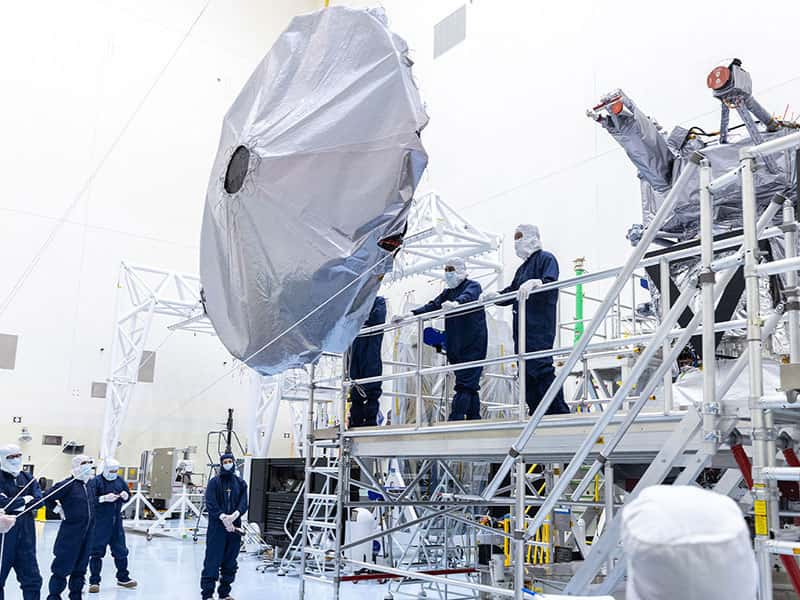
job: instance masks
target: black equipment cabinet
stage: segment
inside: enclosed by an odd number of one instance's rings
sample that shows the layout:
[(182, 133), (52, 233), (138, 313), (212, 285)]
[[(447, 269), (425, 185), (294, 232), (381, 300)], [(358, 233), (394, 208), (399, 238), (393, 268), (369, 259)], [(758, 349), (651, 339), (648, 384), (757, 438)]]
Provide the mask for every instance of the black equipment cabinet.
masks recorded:
[[(290, 540), (284, 528), (288, 515), (297, 500), (297, 505), (288, 523), (288, 530), (292, 536), (302, 524), (302, 498), (298, 499), (305, 477), (305, 460), (301, 458), (254, 458), (251, 462), (250, 472), (248, 521), (253, 523), (257, 523), (264, 539), (268, 544), (282, 548), (288, 547)], [(317, 493), (321, 492), (326, 479), (325, 475), (316, 474), (312, 476), (312, 492)], [(358, 489), (351, 489), (351, 500), (358, 500)], [(351, 469), (351, 475), (358, 478), (357, 469)], [(322, 461), (318, 461), (319, 466), (324, 466)]]

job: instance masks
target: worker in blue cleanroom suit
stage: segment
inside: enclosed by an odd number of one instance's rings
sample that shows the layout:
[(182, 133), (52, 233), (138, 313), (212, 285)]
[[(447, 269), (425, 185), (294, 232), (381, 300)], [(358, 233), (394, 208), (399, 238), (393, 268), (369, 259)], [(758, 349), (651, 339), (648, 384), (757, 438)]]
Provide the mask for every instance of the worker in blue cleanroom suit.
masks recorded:
[[(488, 334), (484, 307), (478, 307), (463, 313), (445, 317), (445, 340), (448, 362), (452, 365), (485, 359), (487, 354)], [(482, 291), (481, 284), (467, 278), (466, 267), (462, 258), (453, 258), (445, 266), (445, 277), (446, 289), (430, 302), (412, 311), (414, 315), (440, 310), (455, 310), (460, 305), (478, 300)], [(450, 421), (480, 419), (480, 402), (479, 395), (482, 367), (474, 367), (455, 371), (455, 390), (450, 417)], [(398, 319), (406, 318), (401, 315)]]
[(22, 471), (22, 451), (17, 445), (8, 445), (0, 448), (0, 511), (4, 512), (4, 521), (11, 522), (11, 528), (4, 532), (1, 528), (2, 537), (0, 541), (0, 600), (4, 598), (5, 584), (12, 567), (20, 584), (24, 600), (39, 600), (42, 586), (42, 581), (36, 556), (34, 518), (34, 509), (36, 504), (42, 497), (40, 487), (30, 474)]
[(55, 484), (47, 493), (46, 504), (55, 511), (57, 501), (63, 519), (60, 525), (53, 550), (54, 558), (51, 568), (52, 573), (49, 583), (49, 594), (46, 600), (60, 600), (62, 591), (69, 586), (69, 600), (81, 600), (89, 558), (92, 530), (94, 526), (94, 504), (90, 498), (89, 482), (93, 476), (93, 459), (84, 455), (77, 455), (72, 460), (72, 476)]
[(241, 526), (241, 516), (248, 510), (248, 500), (247, 483), (235, 473), (235, 459), (232, 453), (226, 452), (220, 458), (221, 467), (219, 474), (210, 480), (206, 489), (205, 501), (208, 512), (208, 526), (205, 558), (201, 578), (201, 590), (203, 599), (213, 598), (218, 579), (219, 585), (217, 591), (220, 600), (233, 600), (229, 593), (237, 571), (237, 560), (243, 538), (237, 531)]
[(89, 593), (96, 593), (100, 591), (102, 560), (105, 555), (107, 547), (109, 547), (116, 567), (116, 581), (119, 586), (127, 588), (137, 588), (137, 582), (130, 577), (128, 569), (128, 554), (122, 520), (121, 507), (130, 497), (128, 486), (118, 475), (120, 466), (116, 459), (106, 459), (102, 474), (91, 480), (89, 488), (92, 500), (95, 504), (95, 523), (90, 550), (90, 563)]
[[(349, 353), (349, 375), (352, 380), (371, 377), (380, 376), (383, 370), (381, 351), (384, 336), (382, 331), (355, 338)], [(351, 386), (350, 395), (350, 427), (376, 426), (379, 409), (379, 402), (382, 392), (382, 386), (381, 382), (364, 383)], [(385, 324), (387, 311), (385, 298), (376, 296), (368, 318), (363, 327), (370, 327)]]
[[(519, 225), (515, 233), (515, 252), (523, 261), (517, 270), (511, 284), (498, 293), (503, 294), (524, 289), (529, 293), (544, 284), (557, 281), (559, 276), (559, 265), (554, 255), (542, 249), (538, 226), (524, 224)], [(528, 295), (525, 308), (526, 341), (525, 352), (553, 349), (556, 331), (556, 314), (558, 298), (558, 290), (550, 290)], [(555, 378), (555, 371), (552, 357), (527, 360), (525, 365), (526, 387), (526, 402), (531, 414), (535, 411), (543, 397)], [(546, 414), (565, 414), (570, 412), (564, 400), (563, 390), (559, 389)], [(497, 304), (513, 306), (513, 335), (518, 352), (518, 300), (507, 300)], [(497, 293), (484, 294), (484, 299), (495, 297)]]

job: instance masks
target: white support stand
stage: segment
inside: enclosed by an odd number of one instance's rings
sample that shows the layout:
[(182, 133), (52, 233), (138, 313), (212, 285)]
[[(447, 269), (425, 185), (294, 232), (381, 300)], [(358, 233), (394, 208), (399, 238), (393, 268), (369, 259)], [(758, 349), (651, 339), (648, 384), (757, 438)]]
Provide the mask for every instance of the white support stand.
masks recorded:
[(248, 448), (251, 455), (255, 458), (267, 458), (276, 422), (282, 396), (283, 382), (283, 376), (267, 377), (261, 376), (257, 372), (251, 371), (253, 389), (251, 394), (250, 417), (248, 425), (249, 429), (249, 441)]
[(120, 512), (124, 513), (131, 505), (134, 505), (134, 518), (124, 522), (124, 528), (131, 530), (136, 530), (145, 531), (152, 521), (143, 519), (142, 516), (142, 505), (149, 509), (153, 515), (158, 514), (157, 510), (147, 499), (141, 488), (141, 484), (139, 484), (136, 491), (122, 507)]
[[(201, 510), (191, 499), (202, 499), (202, 493), (190, 493), (184, 484), (180, 495), (163, 513), (159, 513), (138, 489), (136, 493), (123, 508), (129, 506), (131, 502), (136, 502), (136, 512), (133, 520), (125, 523), (125, 529), (145, 533), (149, 541), (155, 535), (171, 537), (181, 540), (191, 536), (196, 540), (200, 532), (207, 530), (207, 521), (205, 517), (201, 517)], [(139, 508), (143, 502), (153, 513), (159, 516), (154, 520), (146, 520), (140, 519)], [(197, 525), (187, 526), (187, 516), (198, 520)], [(179, 514), (176, 525), (172, 525), (170, 517), (175, 513)]]
[(123, 423), (137, 382), (143, 354), (155, 313), (180, 318), (196, 331), (202, 329), (204, 317), (200, 296), (200, 277), (169, 271), (132, 265), (122, 262), (117, 286), (122, 290), (118, 295), (115, 323), (115, 330), (111, 348), (111, 367), (108, 385), (105, 418), (100, 449), (100, 459), (113, 458), (116, 452)]
[(501, 236), (479, 230), (442, 200), (438, 194), (432, 192), (415, 199), (408, 220), (408, 227), (402, 248), (395, 257), (393, 271), (385, 276), (384, 283), (388, 284), (415, 275), (425, 275), (442, 279), (444, 266), (448, 260), (458, 257), (463, 258), (472, 279), (490, 277), (483, 287), (487, 289), (495, 283), (502, 288), (501, 278), (503, 270)]

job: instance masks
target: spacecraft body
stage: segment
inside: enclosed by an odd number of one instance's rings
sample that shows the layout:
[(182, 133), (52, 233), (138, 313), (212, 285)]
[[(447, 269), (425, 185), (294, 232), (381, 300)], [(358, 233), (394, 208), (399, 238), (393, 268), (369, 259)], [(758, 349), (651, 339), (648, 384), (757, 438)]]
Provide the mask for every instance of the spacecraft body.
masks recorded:
[[(643, 225), (647, 226), (694, 151), (699, 150), (709, 161), (714, 178), (738, 166), (740, 149), (794, 132), (798, 125), (773, 118), (753, 97), (751, 78), (736, 59), (728, 66), (717, 67), (708, 75), (707, 84), (721, 105), (720, 132), (708, 133), (696, 127), (688, 129), (678, 126), (667, 135), (656, 121), (647, 115), (620, 89), (607, 95), (587, 115), (600, 123), (621, 146), (637, 168), (641, 184)], [(786, 154), (759, 161), (763, 167), (755, 172), (757, 200), (761, 209), (779, 192), (792, 199), (797, 195), (796, 157)], [(663, 241), (684, 241), (696, 237), (699, 231), (699, 175), (695, 175), (695, 183), (688, 186), (685, 196), (679, 199), (674, 211), (660, 230)], [(741, 228), (741, 186), (736, 179), (714, 193), (715, 234)], [(730, 110), (735, 109), (742, 119), (742, 124), (734, 129), (729, 127)]]
[[(708, 159), (714, 179), (738, 166), (740, 150), (795, 131), (799, 125), (772, 117), (753, 96), (751, 79), (737, 58), (728, 65), (716, 67), (707, 77), (707, 85), (721, 106), (720, 131), (710, 133), (696, 127), (675, 127), (667, 134), (656, 121), (645, 113), (620, 89), (603, 97), (598, 105), (587, 111), (587, 115), (601, 125), (620, 145), (637, 168), (641, 191), (642, 224), (632, 225), (627, 237), (635, 246), (694, 152), (699, 151)], [(778, 193), (791, 202), (796, 202), (798, 196), (797, 153), (785, 153), (775, 156), (758, 158), (754, 177), (759, 214)], [(656, 240), (660, 246), (669, 247), (682, 242), (697, 242), (700, 228), (699, 173), (695, 174), (659, 232)], [(740, 230), (742, 226), (741, 182), (738, 177), (713, 192), (714, 236)], [(739, 271), (716, 309), (718, 320), (744, 316), (744, 279)], [(678, 285), (673, 288), (672, 301), (686, 278), (696, 275), (700, 268), (699, 259), (691, 258), (669, 262), (670, 278)], [(762, 303), (766, 313), (783, 300), (781, 277), (774, 277), (768, 282), (762, 282)], [(646, 308), (652, 314), (660, 303), (660, 267), (648, 267), (649, 288), (655, 304)], [(762, 243), (763, 250), (778, 258), (785, 256), (782, 237), (774, 237)], [(741, 346), (744, 332), (735, 330), (724, 335), (725, 339)], [(735, 127), (729, 127), (731, 110), (737, 111), (742, 123)], [(685, 325), (692, 313), (687, 312), (680, 324)], [(730, 250), (717, 254), (718, 258), (734, 251)], [(779, 210), (774, 225), (782, 219)], [(779, 328), (776, 338), (783, 337)], [(700, 310), (696, 302), (692, 310)]]

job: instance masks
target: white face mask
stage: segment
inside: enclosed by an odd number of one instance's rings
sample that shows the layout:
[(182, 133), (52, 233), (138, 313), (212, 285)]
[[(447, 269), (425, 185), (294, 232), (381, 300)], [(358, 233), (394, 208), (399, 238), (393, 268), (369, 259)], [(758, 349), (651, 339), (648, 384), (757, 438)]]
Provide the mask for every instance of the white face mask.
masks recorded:
[(234, 465), (234, 463), (232, 462), (227, 462), (222, 464), (223, 468), (226, 471), (230, 471), (233, 469)]
[(2, 461), (2, 470), (7, 472), (12, 475), (16, 477), (21, 472), (22, 468), (22, 461), (21, 457), (16, 457), (18, 458), (4, 459)]
[(92, 468), (92, 464), (85, 464), (74, 468), (72, 471), (74, 477), (79, 480), (83, 482), (87, 482), (91, 478)]
[(118, 475), (117, 471), (112, 471), (110, 472), (106, 472), (103, 474), (105, 479), (109, 481), (113, 481), (117, 479)]
[(538, 238), (524, 237), (524, 236), (514, 241), (516, 255), (523, 260), (527, 260), (532, 254), (541, 249), (541, 243)]
[(447, 287), (451, 289), (456, 287), (462, 282), (457, 272), (453, 271), (445, 271), (445, 282)]

